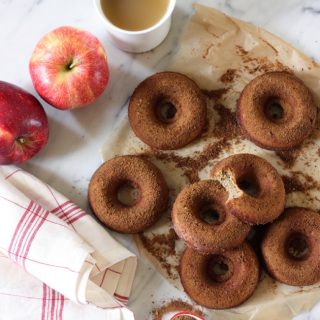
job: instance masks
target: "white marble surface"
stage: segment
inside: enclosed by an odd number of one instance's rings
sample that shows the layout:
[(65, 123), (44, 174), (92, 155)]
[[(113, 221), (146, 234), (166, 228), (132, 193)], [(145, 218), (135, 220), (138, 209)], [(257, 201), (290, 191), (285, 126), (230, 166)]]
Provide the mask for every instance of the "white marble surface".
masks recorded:
[[(85, 209), (89, 210), (86, 197), (88, 183), (91, 176), (100, 163), (99, 149), (117, 122), (119, 113), (126, 107), (130, 95), (135, 87), (142, 79), (158, 70), (165, 70), (168, 63), (177, 48), (178, 41), (188, 17), (192, 14), (192, 4), (195, 0), (178, 0), (174, 14), (172, 30), (163, 44), (151, 52), (138, 55), (132, 55), (119, 51), (107, 40), (105, 28), (94, 8), (92, 0), (0, 0), (0, 79), (21, 86), (36, 95), (28, 71), (28, 63), (33, 49), (38, 40), (47, 32), (61, 25), (78, 26), (94, 33), (102, 42), (106, 49), (111, 70), (111, 80), (105, 92), (93, 106), (70, 112), (59, 111), (42, 102), (48, 114), (50, 123), (50, 139), (46, 148), (35, 158), (23, 167), (52, 185)], [(202, 0), (198, 2), (214, 7), (227, 13), (260, 26), (280, 36), (320, 62), (320, 0), (268, 0)], [(185, 298), (183, 294), (178, 292), (172, 287), (146, 263), (140, 260), (140, 264), (134, 287), (130, 306), (135, 313), (137, 320), (151, 319), (150, 312), (153, 308), (152, 301), (157, 305), (170, 298), (179, 296)], [(320, 307), (308, 315), (300, 315), (297, 319), (320, 320)], [(121, 241), (134, 250), (129, 237), (121, 237)]]

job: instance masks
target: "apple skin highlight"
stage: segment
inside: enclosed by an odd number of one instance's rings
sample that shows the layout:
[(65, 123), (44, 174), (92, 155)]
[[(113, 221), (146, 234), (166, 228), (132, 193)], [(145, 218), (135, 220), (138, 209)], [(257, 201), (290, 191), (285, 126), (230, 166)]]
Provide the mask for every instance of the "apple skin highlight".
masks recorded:
[(86, 106), (92, 103), (102, 94), (108, 83), (109, 79), (109, 69), (105, 51), (99, 40), (93, 35), (87, 31), (72, 27), (64, 26), (50, 32), (41, 39), (34, 50), (29, 65), (29, 69), (33, 84), (37, 92), (44, 100), (55, 108), (63, 110), (76, 108)]
[(6, 82), (0, 81), (0, 165), (18, 163), (26, 161), (33, 157), (37, 153), (46, 145), (49, 133), (48, 120), (45, 112), (41, 104), (34, 96), (22, 89), (16, 86)]

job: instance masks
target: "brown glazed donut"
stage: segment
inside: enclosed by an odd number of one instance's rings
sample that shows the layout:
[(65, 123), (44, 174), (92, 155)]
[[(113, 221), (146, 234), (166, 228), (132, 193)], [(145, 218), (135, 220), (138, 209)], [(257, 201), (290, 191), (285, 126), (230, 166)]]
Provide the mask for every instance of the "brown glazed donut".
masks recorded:
[(286, 150), (296, 147), (302, 143), (312, 132), (316, 124), (317, 109), (312, 94), (302, 81), (290, 73), (284, 72), (270, 72), (257, 77), (253, 80), (244, 88), (238, 101), (237, 110), (237, 115), (238, 121), (248, 138), (257, 145), (263, 148), (277, 151)]
[(244, 242), (240, 247), (226, 251), (222, 253), (209, 255), (204, 255), (188, 247), (183, 254), (180, 264), (180, 276), (181, 282), (186, 292), (196, 303), (208, 308), (221, 309), (235, 307), (247, 300), (253, 293), (258, 284), (260, 274), (259, 263), (255, 253), (248, 243)]
[[(207, 111), (205, 98), (200, 89), (195, 82), (186, 76), (178, 73), (170, 72), (162, 72), (153, 75), (142, 82), (135, 90), (130, 100), (128, 113), (130, 125), (135, 134), (145, 143), (151, 147), (157, 149), (169, 150), (181, 148), (197, 138), (206, 126), (206, 121)], [(174, 106), (166, 111), (166, 115), (163, 115), (164, 106)]]
[(308, 209), (295, 207), (297, 208), (287, 208), (281, 217), (269, 227), (262, 242), (262, 253), (268, 270), (275, 279), (289, 285), (302, 286), (315, 284), (320, 281), (320, 245), (320, 216), (318, 213)]
[(229, 193), (229, 197), (226, 203), (226, 209), (243, 221), (252, 224), (265, 224), (273, 221), (283, 212), (285, 204), (285, 192), (283, 180), (274, 167), (265, 160), (255, 155), (249, 154), (237, 154), (226, 158), (216, 164), (211, 171), (211, 176), (222, 184)]
[[(172, 219), (174, 228), (179, 237), (183, 239), (189, 247), (204, 253), (210, 253), (239, 246), (245, 240), (251, 229), (249, 225), (242, 222), (235, 216), (226, 211), (225, 204), (228, 198), (228, 194), (219, 182), (211, 180), (205, 180), (190, 185), (184, 188), (175, 201), (172, 212)], [(216, 215), (216, 220), (212, 224), (205, 221), (204, 217), (206, 213), (210, 215)]]
[[(116, 231), (123, 233), (136, 233), (141, 232), (156, 222), (160, 217), (161, 213), (167, 209), (168, 199), (168, 187), (159, 169), (150, 162), (137, 156), (119, 156), (108, 161), (101, 165), (92, 177), (89, 185), (88, 196), (89, 202), (93, 211), (100, 221), (108, 227)], [(130, 206), (123, 204), (118, 198), (118, 193), (121, 187), (129, 184), (139, 191), (139, 198)]]

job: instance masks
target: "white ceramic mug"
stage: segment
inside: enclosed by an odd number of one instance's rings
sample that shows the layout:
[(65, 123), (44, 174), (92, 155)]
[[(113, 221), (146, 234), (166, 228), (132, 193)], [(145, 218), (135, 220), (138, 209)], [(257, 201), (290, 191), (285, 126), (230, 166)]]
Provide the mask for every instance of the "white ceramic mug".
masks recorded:
[(130, 31), (122, 29), (116, 26), (110, 22), (104, 13), (101, 6), (101, 0), (94, 0), (97, 9), (107, 28), (107, 30), (113, 43), (120, 49), (128, 52), (139, 53), (148, 51), (154, 48), (160, 44), (166, 37), (170, 29), (171, 23), (171, 17), (177, 0), (169, 0), (169, 4), (166, 12), (158, 23), (147, 29), (138, 31)]

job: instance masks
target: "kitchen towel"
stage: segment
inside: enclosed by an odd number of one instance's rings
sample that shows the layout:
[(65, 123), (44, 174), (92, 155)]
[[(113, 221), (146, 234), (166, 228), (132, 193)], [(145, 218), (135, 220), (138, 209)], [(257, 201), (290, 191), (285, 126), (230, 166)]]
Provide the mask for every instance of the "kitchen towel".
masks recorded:
[(133, 314), (126, 306), (131, 289), (137, 264), (137, 260), (135, 256), (111, 237), (93, 218), (61, 194), (32, 175), (14, 166), (1, 166), (0, 171), (0, 219), (1, 223), (0, 242), (0, 320), (15, 319), (67, 320), (75, 319), (134, 320)]

